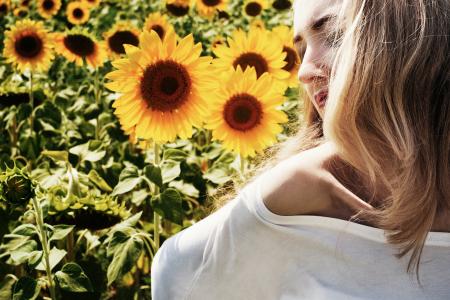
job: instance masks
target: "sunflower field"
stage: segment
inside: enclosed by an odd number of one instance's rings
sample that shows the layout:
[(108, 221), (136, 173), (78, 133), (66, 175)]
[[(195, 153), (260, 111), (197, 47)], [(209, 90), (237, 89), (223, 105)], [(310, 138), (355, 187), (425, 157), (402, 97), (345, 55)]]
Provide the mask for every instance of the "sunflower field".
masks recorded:
[(122, 299), (151, 299), (150, 270), (153, 256), (166, 239), (207, 216), (213, 201), (225, 187), (233, 187), (248, 176), (249, 172), (276, 143), (284, 140), (301, 121), (297, 77), (299, 58), (292, 42), (292, 19), (289, 0), (79, 0), (0, 0), (0, 299)]

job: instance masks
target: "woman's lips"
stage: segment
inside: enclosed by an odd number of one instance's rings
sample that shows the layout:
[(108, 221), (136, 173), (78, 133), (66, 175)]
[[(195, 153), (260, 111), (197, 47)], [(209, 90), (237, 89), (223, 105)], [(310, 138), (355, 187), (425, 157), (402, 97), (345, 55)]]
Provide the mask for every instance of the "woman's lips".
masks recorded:
[(314, 97), (315, 102), (316, 102), (320, 109), (324, 107), (327, 100), (328, 95), (328, 91), (323, 91), (316, 93)]

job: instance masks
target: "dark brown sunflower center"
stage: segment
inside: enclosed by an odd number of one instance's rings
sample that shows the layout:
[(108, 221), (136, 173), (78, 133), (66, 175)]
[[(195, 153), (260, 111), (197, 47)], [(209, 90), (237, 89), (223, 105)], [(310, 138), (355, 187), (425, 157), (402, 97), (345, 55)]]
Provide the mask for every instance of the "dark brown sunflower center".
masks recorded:
[(286, 65), (282, 68), (285, 70), (290, 72), (290, 71), (294, 69), (294, 68), (298, 62), (297, 55), (295, 51), (292, 48), (284, 46), (283, 48), (283, 52), (286, 52), (287, 54), (284, 60), (286, 63)]
[(256, 16), (260, 14), (262, 10), (262, 6), (259, 3), (255, 2), (249, 2), (245, 7), (245, 11), (247, 15), (252, 16)]
[(223, 45), (223, 41), (221, 40), (218, 40), (214, 41), (212, 45), (214, 46), (212, 47), (215, 47), (219, 45)]
[(203, 4), (206, 6), (213, 7), (218, 5), (219, 3), (220, 5), (221, 0), (202, 0)]
[(144, 72), (141, 82), (140, 88), (143, 99), (147, 102), (148, 107), (163, 112), (170, 112), (181, 107), (188, 100), (191, 90), (192, 83), (191, 78), (185, 67), (171, 60), (164, 61), (160, 61), (148, 67)]
[(292, 3), (288, 0), (275, 0), (272, 5), (272, 7), (278, 10), (282, 10), (289, 9), (292, 5)]
[(116, 31), (108, 40), (108, 44), (110, 49), (114, 52), (119, 54), (123, 54), (125, 53), (124, 44), (130, 44), (134, 46), (138, 46), (139, 42), (138, 38), (136, 35), (129, 31)]
[(262, 107), (259, 101), (253, 96), (246, 93), (241, 93), (233, 96), (228, 100), (225, 106), (223, 111), (223, 115), (224, 119), (230, 127), (236, 130), (243, 131), (251, 130), (261, 123), (262, 117)]
[(164, 36), (165, 32), (164, 28), (161, 26), (156, 24), (156, 25), (151, 26), (151, 28), (150, 29), (156, 32), (160, 38), (162, 40)]
[(234, 68), (237, 68), (238, 65), (241, 66), (242, 70), (244, 70), (249, 66), (254, 67), (256, 71), (258, 79), (263, 73), (268, 71), (268, 64), (264, 57), (259, 54), (251, 52), (241, 54), (238, 58), (237, 57), (233, 63)]
[(95, 44), (93, 40), (86, 36), (81, 34), (70, 34), (72, 35), (67, 35), (64, 39), (64, 44), (67, 49), (73, 53), (79, 56), (84, 57), (88, 56), (94, 53), (95, 49)]
[(84, 14), (83, 10), (79, 8), (75, 8), (73, 11), (73, 14), (74, 18), (79, 19), (83, 18)]
[(169, 12), (175, 16), (179, 17), (187, 14), (189, 10), (189, 6), (184, 6), (172, 4), (166, 4), (166, 7)]
[(5, 4), (7, 3), (3, 3), (1, 4), (0, 5), (0, 14), (3, 14), (7, 12), (8, 8), (9, 7)]
[(43, 48), (43, 44), (42, 39), (38, 36), (34, 34), (29, 34), (19, 38), (16, 40), (14, 45), (15, 47), (15, 51), (22, 57), (29, 58), (33, 58), (39, 55), (41, 52)]
[(24, 0), (21, 2), (21, 6), (27, 7), (28, 5), (29, 7), (30, 1), (28, 0)]
[(55, 4), (53, 0), (45, 0), (42, 5), (43, 9), (47, 11), (51, 10), (54, 6)]

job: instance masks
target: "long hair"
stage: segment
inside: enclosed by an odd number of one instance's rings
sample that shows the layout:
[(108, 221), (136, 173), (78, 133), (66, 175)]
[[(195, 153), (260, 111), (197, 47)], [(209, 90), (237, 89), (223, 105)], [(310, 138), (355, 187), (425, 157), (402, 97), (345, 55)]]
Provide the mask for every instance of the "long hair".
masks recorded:
[(324, 136), (335, 143), (343, 160), (370, 178), (371, 188), (382, 186), (389, 192), (383, 202), (383, 206), (373, 211), (363, 211), (358, 215), (386, 231), (388, 243), (398, 246), (397, 258), (412, 252), (406, 272), (410, 273), (414, 263), (418, 282), (420, 258), (427, 235), (435, 220), (449, 219), (450, 197), (450, 1), (443, 0), (344, 0), (342, 26), (346, 27), (332, 70), (329, 98), (325, 112), (323, 124)]

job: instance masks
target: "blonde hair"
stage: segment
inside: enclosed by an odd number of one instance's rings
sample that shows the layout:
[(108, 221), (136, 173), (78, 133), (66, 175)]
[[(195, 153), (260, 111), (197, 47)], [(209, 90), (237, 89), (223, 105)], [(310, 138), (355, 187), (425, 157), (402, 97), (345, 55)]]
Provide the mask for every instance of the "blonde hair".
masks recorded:
[(450, 101), (449, 93), (450, 69), (450, 2), (446, 0), (376, 0), (345, 0), (344, 6), (347, 28), (336, 56), (330, 86), (330, 93), (323, 121), (324, 136), (335, 143), (343, 160), (370, 178), (372, 191), (377, 186), (384, 186), (389, 192), (383, 202), (383, 206), (374, 211), (362, 211), (359, 215), (387, 232), (387, 241), (400, 249), (396, 256), (400, 258), (412, 251), (407, 270), (409, 274), (414, 263), (418, 282), (420, 258), (427, 235), (436, 219), (446, 217), (450, 208)]
[[(425, 240), (436, 218), (445, 217), (450, 209), (450, 109), (449, 87), (450, 61), (450, 4), (448, 0), (344, 0), (346, 30), (338, 48), (330, 83), (330, 92), (322, 125), (320, 118), (309, 100), (304, 96), (303, 119), (302, 126), (295, 135), (272, 148), (263, 156), (262, 163), (256, 166), (249, 179), (263, 172), (285, 158), (316, 146), (327, 140), (333, 141), (339, 150), (340, 158), (354, 168), (360, 174), (369, 178), (367, 190), (372, 191), (381, 186), (388, 191), (383, 199), (383, 204), (374, 211), (362, 211), (352, 218), (358, 218), (386, 231), (388, 243), (399, 246), (398, 258), (412, 251), (407, 270), (409, 274), (415, 263), (418, 283), (420, 258)], [(211, 213), (218, 209), (235, 196), (234, 189), (224, 188), (225, 192), (213, 202)], [(372, 203), (375, 198), (373, 193), (368, 202)]]

